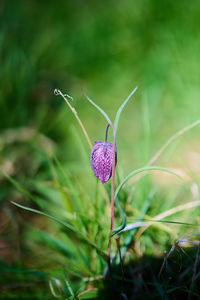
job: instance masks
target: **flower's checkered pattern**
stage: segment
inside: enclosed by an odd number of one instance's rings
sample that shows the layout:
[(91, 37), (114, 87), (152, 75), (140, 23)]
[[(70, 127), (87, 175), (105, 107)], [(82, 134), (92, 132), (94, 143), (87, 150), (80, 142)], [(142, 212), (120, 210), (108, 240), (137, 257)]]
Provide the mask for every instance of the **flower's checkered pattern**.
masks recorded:
[[(96, 141), (93, 146), (91, 152), (90, 161), (92, 170), (93, 170), (95, 176), (100, 179), (101, 182), (103, 183), (107, 182), (110, 178), (112, 174), (112, 169), (113, 149), (113, 144), (111, 143)], [(115, 147), (115, 165), (117, 161), (117, 152)]]

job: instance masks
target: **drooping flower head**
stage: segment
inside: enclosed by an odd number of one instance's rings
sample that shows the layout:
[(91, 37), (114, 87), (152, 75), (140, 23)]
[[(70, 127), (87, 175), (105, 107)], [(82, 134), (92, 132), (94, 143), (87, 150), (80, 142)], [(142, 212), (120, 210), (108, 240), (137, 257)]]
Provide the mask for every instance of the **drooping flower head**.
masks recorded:
[[(113, 143), (109, 142), (107, 142), (107, 133), (108, 127), (107, 125), (106, 132), (105, 142), (100, 141), (96, 141), (93, 146), (91, 152), (90, 161), (92, 170), (93, 170), (95, 177), (99, 178), (100, 180), (103, 184), (109, 180), (112, 174), (112, 170), (113, 152)], [(117, 162), (117, 154), (116, 145), (115, 147), (115, 166)]]

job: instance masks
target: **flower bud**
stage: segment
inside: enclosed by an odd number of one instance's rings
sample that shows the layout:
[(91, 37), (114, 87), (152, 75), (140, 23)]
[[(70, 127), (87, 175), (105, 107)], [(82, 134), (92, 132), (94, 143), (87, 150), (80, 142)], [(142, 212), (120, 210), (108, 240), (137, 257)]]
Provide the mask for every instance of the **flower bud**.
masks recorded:
[[(91, 152), (90, 161), (92, 170), (93, 170), (95, 177), (99, 178), (100, 180), (103, 184), (109, 180), (112, 174), (112, 170), (113, 152), (113, 143), (106, 142), (96, 141), (93, 146)], [(115, 146), (115, 166), (117, 162), (117, 151)]]

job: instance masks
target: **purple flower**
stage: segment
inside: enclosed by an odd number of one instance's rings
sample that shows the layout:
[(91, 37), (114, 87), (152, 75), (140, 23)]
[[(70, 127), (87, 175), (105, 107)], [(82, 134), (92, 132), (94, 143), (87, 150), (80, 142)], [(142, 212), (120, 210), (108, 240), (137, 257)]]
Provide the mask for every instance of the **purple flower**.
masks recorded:
[[(93, 170), (95, 176), (100, 179), (100, 180), (103, 184), (109, 180), (112, 174), (112, 170), (113, 150), (113, 143), (106, 142), (96, 141), (93, 146), (91, 152), (90, 161), (92, 170)], [(117, 151), (115, 146), (115, 166), (117, 162)]]

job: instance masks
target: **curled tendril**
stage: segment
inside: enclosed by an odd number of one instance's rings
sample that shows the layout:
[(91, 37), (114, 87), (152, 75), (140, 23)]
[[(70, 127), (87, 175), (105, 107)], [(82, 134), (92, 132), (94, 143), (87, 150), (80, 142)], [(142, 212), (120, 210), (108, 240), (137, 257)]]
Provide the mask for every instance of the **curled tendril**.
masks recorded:
[(62, 97), (66, 97), (72, 100), (73, 102), (73, 97), (67, 94), (62, 94), (60, 90), (58, 89), (54, 89), (54, 93), (56, 96), (61, 95)]

